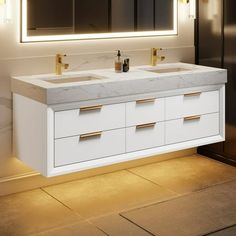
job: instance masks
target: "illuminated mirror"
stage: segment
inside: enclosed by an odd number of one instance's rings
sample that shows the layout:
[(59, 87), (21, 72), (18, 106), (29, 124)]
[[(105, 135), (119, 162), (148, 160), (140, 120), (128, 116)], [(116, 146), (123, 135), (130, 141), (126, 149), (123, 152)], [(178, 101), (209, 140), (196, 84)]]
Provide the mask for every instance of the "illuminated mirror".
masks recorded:
[(110, 38), (129, 37), (154, 36), (163, 35), (172, 35), (177, 34), (177, 0), (21, 0), (21, 42), (35, 42), (46, 41), (65, 40), (88, 39)]

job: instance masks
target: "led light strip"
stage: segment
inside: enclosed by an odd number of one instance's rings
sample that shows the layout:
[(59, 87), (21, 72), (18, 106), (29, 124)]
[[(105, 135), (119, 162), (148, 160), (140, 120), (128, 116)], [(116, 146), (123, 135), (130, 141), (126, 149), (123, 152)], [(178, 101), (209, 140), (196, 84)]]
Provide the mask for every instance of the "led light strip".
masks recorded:
[(28, 36), (27, 33), (27, 0), (22, 0), (22, 24), (21, 41), (24, 42), (33, 42), (50, 41), (54, 41), (73, 40), (94, 39), (115, 38), (136, 37), (157, 36), (159, 36), (176, 35), (178, 26), (177, 17), (178, 0), (173, 0), (174, 2), (173, 12), (174, 16), (174, 26), (173, 30), (160, 31), (156, 31), (134, 32), (128, 32), (110, 33), (88, 34), (69, 34), (65, 35), (33, 36)]

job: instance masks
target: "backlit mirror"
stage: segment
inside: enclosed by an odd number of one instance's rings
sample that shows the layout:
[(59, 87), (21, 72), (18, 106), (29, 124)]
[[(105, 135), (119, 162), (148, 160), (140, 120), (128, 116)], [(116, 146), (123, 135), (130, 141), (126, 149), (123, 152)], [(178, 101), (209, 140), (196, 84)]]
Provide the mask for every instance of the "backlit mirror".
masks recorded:
[(46, 41), (61, 40), (92, 39), (106, 38), (131, 37), (165, 35), (172, 35), (177, 34), (177, 0), (21, 0), (21, 42), (28, 42)]

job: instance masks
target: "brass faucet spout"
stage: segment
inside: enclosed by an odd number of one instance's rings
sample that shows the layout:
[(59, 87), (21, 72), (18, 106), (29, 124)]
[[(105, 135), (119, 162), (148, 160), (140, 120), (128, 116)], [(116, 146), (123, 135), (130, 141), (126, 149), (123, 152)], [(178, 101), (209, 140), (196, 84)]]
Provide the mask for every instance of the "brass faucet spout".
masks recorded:
[(66, 55), (56, 54), (56, 62), (55, 71), (56, 75), (62, 75), (62, 71), (63, 69), (67, 69), (69, 68), (69, 64), (62, 63), (62, 57), (66, 57)]
[(157, 61), (159, 60), (161, 61), (165, 60), (165, 56), (158, 56), (158, 51), (160, 51), (163, 49), (161, 48), (151, 48), (151, 61), (150, 65), (152, 66), (156, 66), (157, 65)]

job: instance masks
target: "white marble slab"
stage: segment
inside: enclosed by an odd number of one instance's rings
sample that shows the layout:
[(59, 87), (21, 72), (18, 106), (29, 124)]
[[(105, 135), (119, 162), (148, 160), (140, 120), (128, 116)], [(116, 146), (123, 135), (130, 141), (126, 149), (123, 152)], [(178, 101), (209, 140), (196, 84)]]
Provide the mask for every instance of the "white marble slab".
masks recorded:
[[(49, 105), (74, 102), (79, 101), (84, 101), (98, 99), (119, 97), (140, 94), (179, 89), (209, 85), (223, 84), (227, 82), (227, 70), (182, 63), (171, 63), (169, 64), (161, 64), (155, 67), (147, 66), (142, 66), (134, 67), (127, 73), (115, 73), (113, 69), (105, 69), (76, 72), (69, 72), (65, 73), (61, 76), (55, 76), (54, 74), (38, 75), (15, 77), (12, 78), (12, 92), (28, 97)], [(84, 75), (93, 75), (102, 78), (97, 80), (67, 83), (57, 84), (51, 83), (44, 80), (70, 78)], [(163, 73), (156, 73), (146, 70), (153, 69), (163, 69), (166, 68), (184, 68), (189, 70), (179, 72)]]

